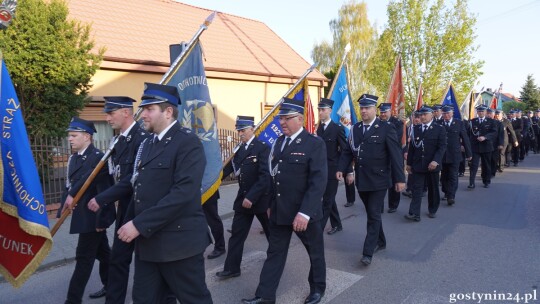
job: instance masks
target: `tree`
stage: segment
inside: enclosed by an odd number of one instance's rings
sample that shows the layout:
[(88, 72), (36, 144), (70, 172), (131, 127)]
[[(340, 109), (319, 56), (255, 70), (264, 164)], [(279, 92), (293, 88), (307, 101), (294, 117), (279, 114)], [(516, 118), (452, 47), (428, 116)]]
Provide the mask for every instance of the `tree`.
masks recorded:
[(87, 101), (88, 90), (92, 86), (88, 83), (98, 68), (105, 49), (100, 49), (95, 53), (91, 53), (95, 43), (90, 39), (90, 27), (74, 20), (68, 20), (68, 9), (64, 1), (57, 0), (27, 0), (19, 2), (15, 18), (11, 26), (0, 34), (0, 45), (20, 102), (28, 132), (31, 137), (44, 136), (65, 136), (65, 130), (72, 116), (77, 115), (77, 111), (82, 109)]
[(526, 81), (522, 88), (520, 92), (520, 97), (521, 101), (525, 104), (528, 110), (535, 110), (540, 108), (540, 91), (538, 87), (535, 83), (535, 81), (532, 74), (528, 74)]
[[(475, 61), (473, 55), (477, 48), (474, 44), (475, 37), (474, 28), (477, 18), (468, 12), (467, 0), (456, 0), (452, 7), (446, 7), (443, 0), (430, 1), (426, 0), (402, 0), (391, 2), (387, 7), (388, 23), (379, 39), (375, 56), (370, 58), (367, 75), (369, 82), (376, 86), (378, 94), (386, 94), (389, 84), (397, 54), (401, 54), (402, 58), (405, 93), (409, 109), (416, 99), (418, 88), (423, 75), (424, 103), (429, 104), (439, 104), (450, 80), (454, 86), (458, 100), (463, 100), (473, 86), (475, 81), (481, 74), (480, 70), (483, 65), (483, 61)], [(421, 76), (421, 64), (425, 62), (426, 72)]]
[(311, 56), (314, 62), (318, 63), (319, 70), (324, 73), (332, 72), (335, 74), (341, 62), (344, 52), (345, 47), (349, 42), (351, 45), (351, 50), (346, 59), (348, 67), (350, 87), (352, 98), (357, 98), (360, 94), (374, 90), (369, 83), (365, 74), (368, 60), (373, 54), (377, 37), (377, 33), (375, 27), (370, 24), (367, 15), (367, 6), (365, 2), (357, 3), (353, 1), (351, 3), (343, 5), (338, 12), (338, 18), (331, 21), (330, 26), (333, 33), (333, 38), (332, 42), (323, 41), (319, 44), (314, 46)]
[(502, 106), (503, 108), (504, 113), (508, 114), (510, 110), (515, 109), (519, 109), (523, 111), (527, 110), (526, 109), (526, 105), (524, 103), (515, 101), (506, 101), (508, 102), (504, 102)]

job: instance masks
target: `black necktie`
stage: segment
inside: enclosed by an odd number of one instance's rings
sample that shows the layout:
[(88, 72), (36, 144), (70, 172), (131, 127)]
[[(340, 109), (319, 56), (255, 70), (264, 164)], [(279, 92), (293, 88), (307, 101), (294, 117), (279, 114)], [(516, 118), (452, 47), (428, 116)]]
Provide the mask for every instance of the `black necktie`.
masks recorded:
[(291, 138), (289, 137), (287, 137), (285, 143), (282, 148), (281, 151), (282, 152), (284, 151), (289, 144), (291, 140)]
[(158, 136), (155, 136), (153, 142), (155, 144), (159, 143), (159, 141), (160, 141)]
[(119, 143), (121, 143), (125, 142), (126, 138), (124, 135), (119, 135), (118, 140)]
[(422, 132), (423, 134), (426, 130), (428, 126), (427, 125), (423, 125), (423, 129)]
[(483, 123), (483, 119), (481, 117), (479, 120), (480, 125), (481, 124)]
[(364, 125), (364, 130), (363, 134), (365, 134), (368, 130), (370, 126), (371, 125)]

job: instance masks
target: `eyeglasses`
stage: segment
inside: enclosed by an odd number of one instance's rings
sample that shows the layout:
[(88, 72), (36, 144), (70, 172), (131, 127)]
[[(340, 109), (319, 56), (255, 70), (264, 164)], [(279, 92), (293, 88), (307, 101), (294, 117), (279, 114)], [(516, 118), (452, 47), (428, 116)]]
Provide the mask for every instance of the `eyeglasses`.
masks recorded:
[(280, 116), (279, 119), (280, 121), (284, 121), (282, 120), (288, 121), (294, 118), (299, 116), (300, 115), (296, 115), (292, 116), (286, 116), (288, 117)]

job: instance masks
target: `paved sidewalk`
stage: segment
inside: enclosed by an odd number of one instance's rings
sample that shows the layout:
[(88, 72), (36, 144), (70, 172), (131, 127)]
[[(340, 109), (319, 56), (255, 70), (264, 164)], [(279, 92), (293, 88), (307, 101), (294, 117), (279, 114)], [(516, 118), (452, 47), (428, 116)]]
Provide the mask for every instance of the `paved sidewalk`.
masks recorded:
[[(47, 269), (74, 260), (77, 241), (77, 234), (69, 234), (70, 218), (68, 218), (59, 229), (53, 239), (53, 246), (50, 252), (38, 269), (39, 270)], [(238, 190), (238, 185), (236, 182), (228, 185), (224, 185), (220, 187), (220, 198), (218, 208), (219, 213), (222, 219), (226, 219), (233, 216), (233, 203)], [(112, 242), (114, 231), (114, 224), (108, 229), (109, 243), (112, 244)], [(50, 219), (49, 222), (50, 227), (52, 228), (56, 222), (56, 219)]]

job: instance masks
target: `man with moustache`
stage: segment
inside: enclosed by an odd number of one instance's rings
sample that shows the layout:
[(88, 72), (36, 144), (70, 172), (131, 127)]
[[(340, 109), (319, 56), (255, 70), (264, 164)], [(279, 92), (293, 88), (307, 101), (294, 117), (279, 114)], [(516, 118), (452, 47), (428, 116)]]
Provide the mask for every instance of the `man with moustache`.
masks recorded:
[(376, 117), (376, 106), (378, 97), (370, 94), (363, 94), (359, 99), (360, 110), (362, 121), (355, 124), (351, 129), (351, 133), (349, 137), (349, 144), (342, 154), (339, 165), (339, 169), (336, 175), (339, 180), (343, 180), (343, 174), (355, 159), (355, 173), (356, 185), (360, 197), (365, 207), (367, 215), (367, 232), (363, 249), (363, 255), (360, 262), (366, 266), (371, 265), (373, 253), (386, 248), (386, 240), (382, 225), (381, 211), (384, 207), (384, 198), (389, 187), (393, 184), (397, 193), (405, 190), (405, 177), (403, 169), (403, 156), (394, 126)]
[(462, 160), (462, 146), (465, 153), (465, 160), (471, 160), (471, 152), (470, 141), (463, 121), (454, 118), (453, 115), (454, 114), (452, 105), (446, 105), (442, 107), (443, 119), (442, 124), (445, 128), (447, 136), (447, 147), (442, 162), (441, 178), (442, 190), (445, 194), (448, 205), (453, 206), (455, 203), (455, 196), (458, 186), (458, 175), (459, 165)]
[(421, 220), (420, 215), (423, 187), (425, 182), (427, 182), (428, 192), (428, 217), (435, 218), (440, 204), (439, 179), (439, 173), (441, 169), (442, 161), (447, 146), (446, 139), (446, 132), (443, 126), (436, 123), (433, 118), (433, 110), (425, 105), (418, 111), (421, 115), (421, 125), (414, 126), (408, 151), (406, 168), (408, 173), (412, 173), (413, 181), (413, 196), (410, 205), (409, 212), (404, 217), (409, 220), (418, 222)]
[(272, 178), (272, 196), (269, 222), (270, 234), (267, 258), (262, 269), (258, 286), (254, 298), (241, 300), (245, 304), (273, 304), (276, 300), (276, 291), (285, 266), (291, 237), (293, 232), (298, 236), (306, 249), (311, 263), (308, 280), (310, 292), (303, 303), (310, 304), (319, 303), (324, 295), (326, 287), (326, 266), (324, 252), (323, 232), (320, 221), (322, 217), (322, 199), (326, 186), (327, 178), (327, 160), (325, 143), (319, 138), (310, 134), (303, 128), (304, 122), (304, 101), (284, 98), (278, 114), (280, 123), (283, 133), (274, 143), (269, 158), (270, 174)]
[(476, 107), (477, 117), (470, 120), (469, 137), (470, 135), (471, 146), (473, 154), (470, 167), (470, 182), (468, 188), (473, 190), (475, 187), (475, 180), (479, 165), (481, 159), (482, 177), (484, 188), (489, 188), (490, 186), (492, 174), (491, 173), (491, 157), (493, 149), (493, 143), (497, 138), (498, 134), (496, 126), (492, 119), (485, 117), (487, 108), (485, 105), (480, 105)]
[[(119, 131), (120, 135), (113, 137), (114, 146), (109, 159), (109, 172), (117, 183), (105, 191), (100, 193), (90, 200), (88, 204), (89, 209), (96, 212), (101, 208), (111, 205), (118, 201), (115, 233), (123, 225), (129, 203), (133, 194), (131, 180), (136, 155), (140, 145), (149, 135), (133, 118), (133, 109), (134, 99), (124, 96), (106, 96), (103, 111), (106, 115), (106, 120), (113, 129)], [(114, 237), (109, 267), (108, 282), (106, 286), (97, 292), (90, 295), (91, 298), (98, 298), (106, 295), (106, 304), (124, 303), (128, 284), (130, 266), (134, 248), (132, 243), (126, 243)]]
[(132, 183), (134, 187), (132, 200), (127, 213), (127, 222), (117, 232), (119, 238), (126, 243), (135, 242), (135, 269), (133, 289), (133, 303), (155, 303), (156, 299), (161, 299), (166, 290), (170, 289), (181, 303), (213, 303), (205, 282), (205, 272), (203, 252), (210, 243), (206, 219), (201, 206), (201, 184), (206, 162), (203, 147), (198, 137), (188, 129), (182, 128), (177, 120), (179, 99), (175, 86), (146, 83), (141, 105), (143, 110), (141, 115), (146, 131), (153, 133), (153, 138), (145, 140), (138, 150), (133, 172)]
[(317, 129), (317, 135), (325, 142), (327, 154), (328, 174), (328, 179), (326, 189), (323, 198), (323, 218), (321, 222), (323, 230), (326, 226), (328, 220), (330, 217), (331, 228), (327, 233), (331, 235), (343, 230), (335, 199), (338, 187), (338, 181), (336, 177), (336, 173), (338, 166), (339, 158), (343, 150), (346, 146), (346, 142), (345, 131), (343, 127), (335, 123), (331, 119), (332, 107), (334, 103), (332, 99), (321, 98), (318, 105), (319, 121), (319, 125)]
[(235, 212), (233, 218), (231, 236), (229, 240), (229, 249), (224, 266), (223, 271), (217, 272), (215, 276), (224, 279), (240, 276), (240, 268), (245, 241), (249, 233), (254, 217), (257, 217), (268, 240), (269, 234), (267, 210), (270, 198), (270, 178), (268, 168), (268, 161), (269, 147), (263, 142), (257, 139), (254, 134), (254, 117), (248, 116), (238, 116), (236, 120), (236, 128), (242, 143), (236, 152), (232, 160), (223, 170), (224, 178), (234, 172), (238, 179), (239, 189), (234, 204), (233, 208)]

